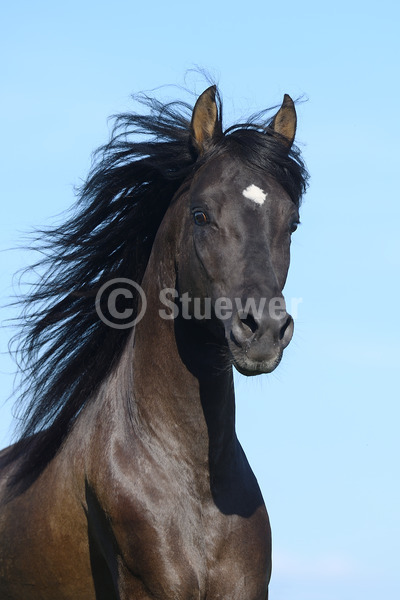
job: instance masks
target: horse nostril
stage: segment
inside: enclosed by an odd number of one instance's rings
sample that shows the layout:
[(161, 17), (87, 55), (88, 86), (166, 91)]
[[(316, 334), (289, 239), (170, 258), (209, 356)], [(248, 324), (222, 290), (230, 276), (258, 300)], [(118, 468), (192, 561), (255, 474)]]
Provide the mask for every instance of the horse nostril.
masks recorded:
[(255, 333), (258, 329), (258, 325), (256, 320), (251, 314), (247, 314), (243, 312), (242, 314), (236, 313), (233, 319), (231, 334), (232, 339), (236, 345), (241, 346), (249, 344), (254, 339)]
[(289, 315), (286, 320), (280, 331), (279, 336), (279, 340), (282, 340), (288, 327), (290, 326), (293, 320), (291, 316)]
[(294, 329), (294, 323), (292, 317), (289, 315), (286, 320), (284, 324), (281, 328), (279, 334), (279, 340), (281, 343), (283, 349), (286, 348), (292, 338)]
[(257, 322), (251, 314), (249, 314), (244, 317), (240, 317), (240, 320), (245, 330), (247, 329), (249, 333), (250, 334), (254, 334), (258, 328)]

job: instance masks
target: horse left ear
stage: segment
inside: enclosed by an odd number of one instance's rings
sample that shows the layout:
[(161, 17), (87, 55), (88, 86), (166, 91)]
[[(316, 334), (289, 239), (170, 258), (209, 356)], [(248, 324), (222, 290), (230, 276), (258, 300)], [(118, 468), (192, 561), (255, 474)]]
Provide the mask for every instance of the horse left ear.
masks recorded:
[(216, 86), (214, 85), (204, 91), (199, 97), (193, 110), (191, 124), (191, 134), (193, 143), (201, 156), (204, 153), (216, 137), (221, 134), (221, 128), (218, 117), (218, 109), (216, 101)]
[(282, 142), (290, 148), (292, 145), (295, 137), (297, 121), (297, 117), (294, 102), (288, 94), (285, 94), (282, 105), (277, 114), (276, 114), (272, 123), (272, 129), (281, 136), (282, 136)]

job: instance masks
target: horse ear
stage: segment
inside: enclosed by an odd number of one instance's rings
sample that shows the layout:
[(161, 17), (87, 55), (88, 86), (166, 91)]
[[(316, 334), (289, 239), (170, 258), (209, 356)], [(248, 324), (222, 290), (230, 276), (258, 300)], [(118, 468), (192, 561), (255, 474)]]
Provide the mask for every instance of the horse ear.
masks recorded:
[(276, 114), (272, 123), (272, 127), (273, 131), (279, 134), (283, 139), (282, 141), (290, 148), (292, 145), (295, 137), (297, 121), (297, 117), (294, 102), (288, 94), (285, 93), (282, 105), (277, 114)]
[(193, 143), (200, 155), (204, 153), (207, 148), (217, 136), (221, 134), (221, 129), (218, 117), (218, 109), (216, 101), (216, 86), (214, 85), (204, 91), (199, 97), (193, 110), (191, 124), (191, 134)]

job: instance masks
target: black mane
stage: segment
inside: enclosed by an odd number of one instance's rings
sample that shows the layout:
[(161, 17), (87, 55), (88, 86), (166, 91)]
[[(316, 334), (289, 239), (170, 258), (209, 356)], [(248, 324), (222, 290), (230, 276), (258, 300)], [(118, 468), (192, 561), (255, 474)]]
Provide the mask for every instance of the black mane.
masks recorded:
[[(247, 122), (227, 129), (213, 149), (199, 159), (191, 142), (190, 122), (192, 107), (182, 102), (164, 104), (147, 96), (139, 96), (139, 100), (147, 109), (147, 114), (123, 114), (116, 117), (111, 141), (96, 152), (94, 164), (87, 180), (79, 191), (79, 198), (70, 218), (60, 227), (39, 232), (39, 250), (46, 256), (35, 267), (46, 268), (46, 274), (22, 302), (24, 306), (22, 333), (18, 340), (18, 354), (23, 376), (22, 395), (18, 405), (22, 416), (18, 442), (1, 458), (6, 464), (18, 458), (23, 459), (14, 481), (27, 487), (41, 472), (53, 457), (68, 434), (78, 414), (118, 362), (131, 330), (110, 328), (100, 320), (95, 310), (95, 295), (103, 284), (113, 278), (127, 278), (141, 283), (157, 230), (176, 191), (211, 154), (232, 150), (254, 166), (270, 173), (284, 188), (298, 206), (307, 183), (307, 173), (298, 151), (294, 146), (290, 152), (269, 126), (271, 121), (262, 113)], [(220, 124), (222, 132), (222, 103), (217, 93)]]

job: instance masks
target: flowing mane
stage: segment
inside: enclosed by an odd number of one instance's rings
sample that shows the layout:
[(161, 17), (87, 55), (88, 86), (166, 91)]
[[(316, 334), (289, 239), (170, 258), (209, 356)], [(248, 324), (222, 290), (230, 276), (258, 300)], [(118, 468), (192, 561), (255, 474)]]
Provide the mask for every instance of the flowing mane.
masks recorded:
[(22, 302), (24, 307), (22, 332), (18, 339), (18, 354), (23, 376), (22, 394), (18, 404), (21, 420), (18, 441), (9, 453), (2, 457), (3, 463), (23, 458), (15, 480), (34, 480), (54, 456), (70, 431), (78, 415), (119, 361), (130, 333), (129, 329), (113, 329), (102, 323), (95, 309), (95, 297), (102, 284), (114, 278), (128, 278), (141, 283), (159, 226), (175, 193), (212, 154), (221, 153), (228, 149), (239, 155), (256, 169), (261, 169), (276, 179), (288, 193), (295, 204), (299, 204), (307, 183), (307, 172), (296, 147), (285, 148), (280, 137), (270, 128), (271, 120), (265, 111), (224, 131), (222, 123), (222, 102), (217, 92), (218, 118), (221, 135), (205, 155), (200, 156), (191, 141), (191, 122), (192, 106), (183, 102), (164, 103), (142, 94), (138, 99), (146, 109), (146, 114), (125, 113), (116, 117), (111, 140), (96, 152), (93, 166), (86, 181), (79, 191), (78, 201), (69, 219), (59, 227), (39, 232), (40, 250), (46, 257), (34, 266), (46, 269), (45, 275)]

